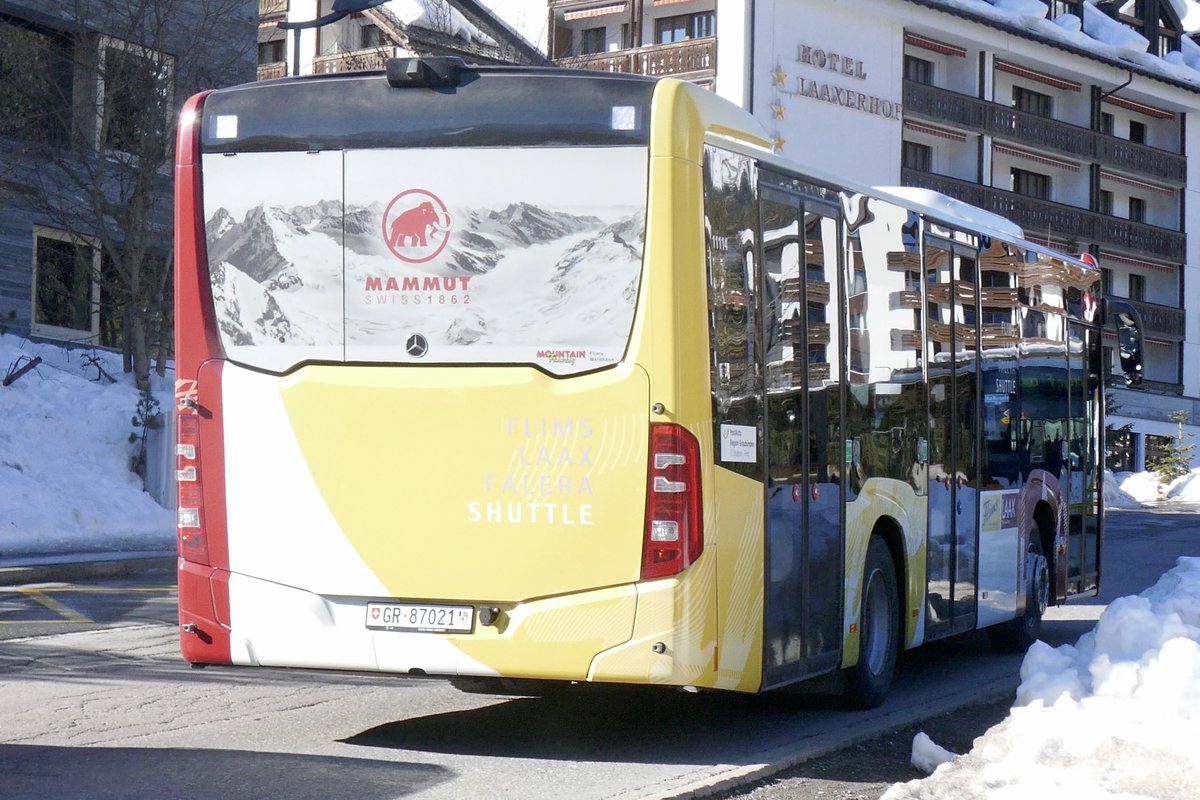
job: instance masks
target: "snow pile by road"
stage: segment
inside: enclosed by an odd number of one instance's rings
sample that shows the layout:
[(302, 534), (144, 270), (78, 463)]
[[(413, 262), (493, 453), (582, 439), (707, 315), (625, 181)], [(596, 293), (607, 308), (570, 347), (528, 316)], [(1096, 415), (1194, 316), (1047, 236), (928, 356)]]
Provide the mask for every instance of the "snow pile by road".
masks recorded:
[[(929, 778), (891, 786), (881, 800), (1021, 800), (1067, 796), (1103, 800), (1131, 800), (1135, 798), (1190, 799), (1200, 795), (1200, 557), (1184, 557), (1154, 586), (1137, 596), (1118, 598), (1105, 611), (1094, 629), (1072, 645), (1055, 648), (1036, 642), (1024, 659), (1016, 705), (1007, 719), (977, 739), (971, 752), (939, 766)], [(914, 759), (929, 754), (929, 742), (914, 743)]]
[(1103, 489), (1104, 495), (1103, 499), (1105, 508), (1113, 508), (1134, 509), (1143, 507), (1143, 502), (1132, 493), (1124, 488), (1124, 483), (1110, 471), (1105, 470)]
[[(0, 374), (6, 375), (38, 356), (42, 363), (6, 386), (0, 386), (0, 558), (71, 551), (160, 550), (174, 547), (174, 515), (143, 492), (141, 479), (130, 471), (130, 460), (139, 447), (130, 441), (139, 395), (130, 376), (122, 373), (119, 355), (93, 350), (68, 350), (50, 345), (33, 343), (12, 335), (0, 334)], [(160, 405), (169, 410), (173, 387), (155, 386)], [(102, 376), (101, 369), (118, 380), (113, 384)]]
[[(1105, 504), (1111, 508), (1135, 508), (1146, 503), (1154, 503), (1164, 500), (1176, 500), (1186, 502), (1200, 502), (1200, 467), (1165, 485), (1152, 472), (1132, 473), (1124, 472), (1115, 474), (1106, 473)], [(1121, 495), (1132, 499), (1137, 505), (1128, 505)], [(1110, 486), (1119, 486), (1118, 492), (1110, 493)]]

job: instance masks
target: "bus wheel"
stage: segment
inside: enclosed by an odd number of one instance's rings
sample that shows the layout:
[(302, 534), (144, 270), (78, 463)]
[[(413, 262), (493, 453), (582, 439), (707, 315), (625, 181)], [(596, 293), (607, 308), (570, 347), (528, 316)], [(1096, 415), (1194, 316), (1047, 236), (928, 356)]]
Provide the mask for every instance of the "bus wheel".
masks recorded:
[(1048, 605), (1050, 588), (1049, 567), (1039, 542), (1034, 538), (1030, 543), (1026, 559), (1027, 578), (1025, 612), (1020, 617), (987, 629), (994, 649), (1001, 652), (1024, 652), (1039, 638), (1042, 619)]
[(849, 669), (847, 676), (847, 697), (852, 704), (860, 708), (874, 708), (882, 703), (893, 680), (900, 640), (899, 617), (899, 604), (895, 566), (888, 548), (881, 538), (873, 536), (868, 547), (864, 574), (860, 618), (860, 649), (858, 663)]

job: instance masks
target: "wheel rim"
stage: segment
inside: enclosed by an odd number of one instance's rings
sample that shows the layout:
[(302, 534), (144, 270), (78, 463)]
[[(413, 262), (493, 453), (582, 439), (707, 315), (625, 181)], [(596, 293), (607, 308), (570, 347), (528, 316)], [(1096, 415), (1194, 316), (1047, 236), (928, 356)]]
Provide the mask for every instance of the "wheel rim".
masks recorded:
[(891, 623), (888, 605), (886, 584), (879, 570), (875, 570), (869, 576), (866, 589), (863, 618), (865, 629), (862, 655), (871, 673), (877, 675), (883, 672), (887, 658)]
[(1041, 554), (1035, 551), (1031, 551), (1028, 556), (1031, 572), (1029, 601), (1036, 610), (1039, 618), (1043, 616), (1048, 606), (1049, 586), (1048, 566), (1046, 558)]

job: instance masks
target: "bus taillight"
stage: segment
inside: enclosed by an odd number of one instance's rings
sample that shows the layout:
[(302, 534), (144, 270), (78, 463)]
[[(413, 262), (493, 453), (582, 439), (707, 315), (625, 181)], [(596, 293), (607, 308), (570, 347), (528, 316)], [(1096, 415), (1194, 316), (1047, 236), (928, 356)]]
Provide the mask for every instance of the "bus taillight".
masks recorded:
[(700, 556), (703, 546), (699, 443), (686, 429), (674, 424), (655, 424), (651, 426), (646, 515), (641, 575), (643, 580), (671, 576), (683, 571)]
[(209, 563), (209, 554), (203, 526), (203, 494), (199, 470), (199, 418), (194, 414), (180, 414), (177, 419), (178, 427), (177, 449), (178, 527), (179, 555), (192, 562)]

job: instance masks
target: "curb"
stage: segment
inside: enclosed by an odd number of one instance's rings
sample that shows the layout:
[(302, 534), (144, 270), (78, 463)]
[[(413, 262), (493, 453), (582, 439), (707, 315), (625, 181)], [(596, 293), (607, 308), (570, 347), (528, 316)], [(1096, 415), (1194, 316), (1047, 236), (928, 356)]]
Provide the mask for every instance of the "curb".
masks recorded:
[(827, 733), (781, 746), (764, 753), (759, 763), (718, 767), (707, 773), (643, 796), (645, 800), (696, 800), (743, 789), (747, 790), (789, 769), (886, 734), (893, 730), (963, 708), (985, 704), (1014, 695), (1019, 682), (1014, 674), (1011, 680), (999, 682), (990, 691), (980, 694), (959, 693), (928, 705), (879, 714), (870, 725), (852, 736), (843, 737), (836, 733)]
[(139, 554), (90, 554), (63, 557), (62, 561), (28, 564), (0, 565), (0, 586), (8, 586), (21, 584), (65, 581), (97, 577), (121, 577), (148, 572), (173, 571), (178, 567), (175, 554)]

